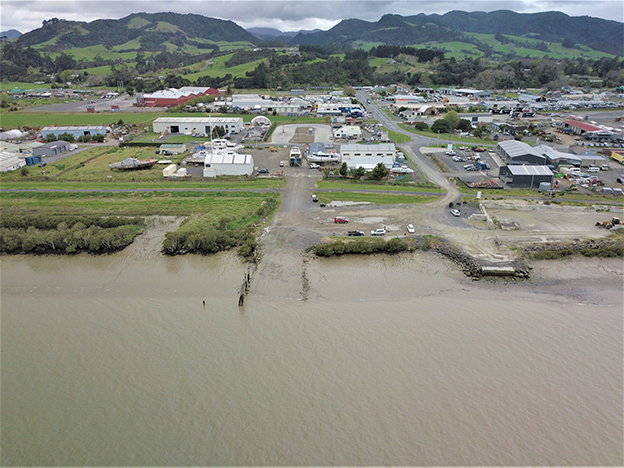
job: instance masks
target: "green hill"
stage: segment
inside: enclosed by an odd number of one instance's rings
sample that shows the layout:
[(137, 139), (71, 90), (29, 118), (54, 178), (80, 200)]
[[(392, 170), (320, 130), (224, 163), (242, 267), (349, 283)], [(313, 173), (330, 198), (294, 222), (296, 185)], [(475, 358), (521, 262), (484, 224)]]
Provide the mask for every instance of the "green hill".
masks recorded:
[(459, 42), (473, 43), (482, 53), (488, 54), (488, 48), (473, 40), (474, 34), (497, 35), (503, 34), (516, 37), (525, 41), (529, 49), (540, 50), (531, 46), (538, 44), (542, 53), (537, 55), (542, 56), (552, 51), (542, 45), (547, 43), (566, 44), (570, 50), (590, 51), (592, 50), (619, 56), (624, 56), (624, 45), (623, 24), (619, 22), (589, 17), (571, 17), (561, 12), (548, 12), (529, 14), (521, 14), (510, 11), (502, 10), (488, 13), (455, 11), (442, 15), (426, 15), (422, 14), (414, 16), (386, 15), (376, 22), (369, 22), (361, 20), (344, 20), (330, 30), (308, 34), (299, 34), (292, 39), (293, 44), (352, 46), (359, 43), (379, 43), (402, 46)]
[(55, 18), (44, 22), (42, 27), (22, 35), (18, 40), (24, 47), (33, 46), (52, 51), (65, 51), (69, 49), (90, 47), (100, 45), (110, 48), (118, 47), (124, 44), (131, 44), (132, 50), (156, 51), (167, 50), (169, 44), (182, 49), (189, 46), (205, 50), (214, 49), (217, 42), (242, 42), (251, 45), (259, 41), (256, 37), (231, 21), (216, 19), (194, 14), (162, 13), (137, 13), (118, 20), (97, 20), (89, 23), (61, 20)]

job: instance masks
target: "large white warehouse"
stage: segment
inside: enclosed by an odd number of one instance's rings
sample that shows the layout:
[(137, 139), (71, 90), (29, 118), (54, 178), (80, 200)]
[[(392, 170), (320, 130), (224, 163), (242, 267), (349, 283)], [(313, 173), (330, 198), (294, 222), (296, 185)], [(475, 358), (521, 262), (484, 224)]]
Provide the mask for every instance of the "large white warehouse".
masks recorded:
[(191, 118), (183, 117), (159, 117), (153, 123), (153, 129), (154, 133), (181, 133), (185, 134), (204, 133), (209, 136), (214, 128), (220, 126), (224, 128), (226, 132), (232, 134), (239, 133), (244, 127), (244, 123), (242, 117), (195, 117)]
[(397, 152), (394, 143), (382, 143), (380, 144), (349, 144), (341, 146), (341, 153), (343, 161), (347, 158), (356, 157), (395, 157)]
[(253, 157), (248, 154), (241, 154), (230, 152), (207, 152), (204, 164), (203, 177), (215, 177), (225, 175), (252, 175), (254, 164)]

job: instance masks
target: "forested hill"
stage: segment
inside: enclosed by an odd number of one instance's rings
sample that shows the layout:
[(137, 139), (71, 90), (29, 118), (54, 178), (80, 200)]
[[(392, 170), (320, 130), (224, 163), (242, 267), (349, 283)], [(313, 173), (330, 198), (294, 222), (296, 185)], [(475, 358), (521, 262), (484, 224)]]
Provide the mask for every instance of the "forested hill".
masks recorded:
[(60, 20), (56, 18), (44, 22), (42, 27), (24, 34), (18, 39), (24, 47), (44, 44), (50, 50), (61, 50), (69, 48), (81, 48), (101, 44), (108, 46), (119, 46), (130, 42), (139, 43), (142, 50), (151, 51), (164, 49), (167, 43), (180, 47), (190, 45), (199, 48), (210, 49), (212, 44), (219, 42), (244, 42), (255, 44), (260, 40), (232, 21), (216, 19), (194, 14), (160, 13), (151, 14), (145, 13), (137, 13), (118, 20), (97, 20), (89, 23)]
[(412, 45), (427, 42), (442, 42), (458, 40), (466, 33), (501, 34), (530, 38), (546, 42), (566, 42), (571, 45), (580, 44), (590, 47), (596, 50), (620, 56), (624, 55), (624, 25), (620, 22), (585, 16), (581, 17), (572, 17), (560, 12), (550, 12), (522, 14), (504, 10), (487, 13), (455, 11), (440, 15), (435, 14), (429, 15), (422, 14), (414, 16), (386, 15), (376, 22), (370, 22), (353, 19), (344, 20), (330, 30), (311, 34), (299, 34), (292, 39), (292, 43), (321, 45), (335, 44), (344, 46), (360, 42), (379, 43), (394, 45)]

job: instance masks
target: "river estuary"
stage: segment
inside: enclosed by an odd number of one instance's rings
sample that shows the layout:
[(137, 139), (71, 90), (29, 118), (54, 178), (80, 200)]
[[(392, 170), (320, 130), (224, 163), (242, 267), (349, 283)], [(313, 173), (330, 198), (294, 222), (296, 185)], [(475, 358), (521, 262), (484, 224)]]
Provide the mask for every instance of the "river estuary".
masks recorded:
[(238, 308), (238, 293), (248, 268), (234, 255), (168, 257), (129, 250), (111, 256), (2, 257), (1, 321), (2, 329), (2, 465), (93, 466), (269, 465), (552, 466), (623, 465), (623, 336), (622, 261), (593, 259), (535, 263), (530, 281), (470, 281), (446, 259), (427, 253), (304, 261), (297, 251), (265, 255), (253, 277), (245, 306)]

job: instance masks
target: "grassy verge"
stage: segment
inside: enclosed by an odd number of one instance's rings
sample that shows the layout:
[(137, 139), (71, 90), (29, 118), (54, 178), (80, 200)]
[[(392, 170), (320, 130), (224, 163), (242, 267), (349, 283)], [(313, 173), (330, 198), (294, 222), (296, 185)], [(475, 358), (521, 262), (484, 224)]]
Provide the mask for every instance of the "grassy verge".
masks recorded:
[(319, 189), (346, 190), (361, 190), (386, 192), (390, 191), (399, 192), (412, 192), (416, 193), (421, 192), (437, 192), (445, 193), (437, 186), (429, 183), (417, 185), (413, 184), (391, 184), (382, 182), (380, 183), (374, 183), (366, 181), (325, 180), (320, 180), (317, 185)]
[(205, 189), (226, 191), (231, 190), (275, 190), (283, 187), (286, 183), (286, 179), (268, 179), (231, 180), (225, 177), (214, 179), (205, 179), (201, 181), (186, 180), (182, 181), (174, 181), (162, 180), (135, 182), (116, 182), (112, 181), (106, 182), (60, 182), (14, 181), (2, 182), (1, 190), (23, 190), (42, 191), (49, 190), (70, 191), (79, 190), (83, 191), (118, 190), (198, 190)]
[[(439, 139), (453, 141), (459, 143), (467, 144), (486, 145), (490, 145), (496, 143), (492, 141), (487, 139), (482, 139), (467, 137), (459, 137), (459, 135), (440, 133), (439, 135)], [(405, 124), (399, 123), (398, 122), (398, 126), (406, 131), (423, 136), (433, 138), (438, 138), (438, 133), (434, 133), (433, 131), (429, 130), (422, 131), (407, 127)]]
[[(76, 153), (42, 168), (35, 166), (28, 167), (28, 174), (24, 176), (20, 170), (0, 174), (1, 189), (35, 188), (40, 189), (65, 189), (76, 188), (85, 189), (138, 188), (204, 188), (208, 187), (223, 188), (275, 188), (283, 184), (280, 179), (266, 179), (258, 180), (241, 177), (218, 178), (217, 180), (186, 180), (178, 182), (165, 180), (162, 175), (163, 165), (156, 165), (149, 169), (138, 171), (126, 171), (110, 170), (109, 164), (119, 162), (128, 157), (143, 159), (157, 158), (154, 148), (132, 147), (126, 148), (101, 146)], [(175, 155), (167, 158), (177, 164), (185, 155)]]
[(21, 212), (25, 214), (42, 213), (106, 216), (148, 216), (153, 215), (186, 216), (198, 213), (209, 214), (213, 220), (227, 216), (232, 218), (245, 217), (259, 207), (267, 195), (253, 192), (151, 192), (74, 192), (70, 193), (60, 192), (35, 192), (3, 193), (0, 212)]
[(388, 137), (392, 140), (396, 142), (397, 144), (404, 143), (411, 141), (411, 137), (404, 135), (405, 134), (395, 132), (387, 129), (388, 128), (383, 127), (384, 131), (388, 133)]
[(389, 194), (354, 192), (323, 192), (316, 195), (320, 202), (327, 203), (334, 201), (346, 201), (361, 202), (375, 204), (403, 204), (426, 203), (430, 202), (438, 198), (438, 196), (426, 195)]

